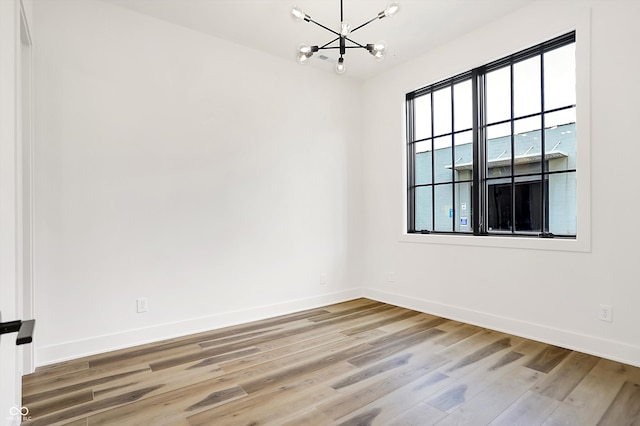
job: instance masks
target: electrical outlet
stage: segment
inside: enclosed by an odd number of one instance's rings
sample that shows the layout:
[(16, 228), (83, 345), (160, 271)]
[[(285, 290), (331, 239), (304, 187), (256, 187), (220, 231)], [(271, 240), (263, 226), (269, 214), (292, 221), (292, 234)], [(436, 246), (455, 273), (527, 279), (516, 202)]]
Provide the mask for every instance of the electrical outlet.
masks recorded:
[(599, 320), (607, 322), (612, 322), (612, 309), (613, 309), (611, 305), (601, 304), (599, 306), (598, 316)]
[(327, 284), (327, 274), (325, 273), (320, 273), (320, 284), (323, 285)]
[(395, 273), (393, 272), (388, 272), (387, 278), (389, 283), (391, 283), (395, 282)]
[(137, 304), (137, 313), (143, 313), (148, 311), (148, 299), (146, 298), (139, 298), (136, 300)]

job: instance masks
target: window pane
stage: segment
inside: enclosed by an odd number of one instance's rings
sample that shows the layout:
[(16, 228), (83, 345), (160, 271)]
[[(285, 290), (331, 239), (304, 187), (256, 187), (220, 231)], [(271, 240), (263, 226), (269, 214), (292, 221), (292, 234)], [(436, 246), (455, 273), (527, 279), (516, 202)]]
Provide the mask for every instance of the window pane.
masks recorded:
[(515, 174), (519, 175), (531, 173), (540, 173), (542, 169), (541, 166), (541, 145), (542, 141), (541, 126), (541, 116), (535, 116), (533, 117), (514, 121), (514, 138), (515, 160), (516, 167)]
[[(467, 150), (472, 151), (473, 135), (473, 131), (464, 132), (458, 133), (454, 135), (454, 144), (456, 147), (456, 149), (463, 149)], [(465, 147), (461, 146), (465, 144)]]
[(558, 126), (555, 126), (545, 129), (545, 156), (548, 162), (548, 171), (562, 171), (576, 168), (576, 141), (575, 124), (572, 123)]
[(415, 227), (417, 231), (428, 230), (432, 230), (433, 215), (432, 212), (432, 189), (431, 185), (426, 187), (419, 187), (415, 188)]
[(454, 126), (456, 131), (471, 129), (473, 120), (473, 111), (472, 106), (473, 102), (472, 93), (472, 84), (470, 79), (454, 85)]
[(435, 183), (446, 182), (453, 182), (452, 153), (452, 135), (450, 135), (434, 139), (435, 155)]
[[(416, 151), (414, 162), (415, 160), (415, 181), (416, 185), (424, 184), (428, 184), (432, 183), (432, 151), (424, 151), (420, 152)], [(430, 146), (430, 140), (429, 143)]]
[(514, 116), (519, 117), (535, 113), (541, 112), (541, 86), (540, 63), (540, 56), (537, 56), (514, 64)]
[(456, 181), (465, 180), (472, 180), (473, 160), (473, 131), (458, 133), (454, 135), (454, 169), (455, 171), (454, 176)]
[(488, 126), (487, 131), (487, 136), (501, 135), (506, 133), (506, 135), (498, 137), (488, 138), (487, 143), (487, 172), (489, 177), (508, 176), (511, 174), (511, 146), (510, 123), (500, 125)]
[(488, 140), (512, 135), (511, 134), (511, 123), (502, 123), (504, 124), (493, 125), (487, 126), (486, 130), (487, 136), (486, 136)]
[(575, 235), (577, 230), (576, 227), (576, 172), (553, 174), (549, 176), (549, 232), (558, 235)]
[(455, 230), (461, 232), (473, 232), (471, 220), (472, 220), (471, 202), (472, 198), (471, 189), (471, 183), (469, 182), (456, 184), (456, 209), (455, 213), (456, 217), (455, 224)]
[(545, 114), (545, 127), (548, 128), (552, 127), (576, 122), (576, 111), (575, 107), (573, 108), (567, 109), (547, 114)]
[(420, 140), (431, 136), (431, 94), (418, 97), (414, 101), (415, 140)]
[(517, 120), (514, 121), (514, 134), (520, 134), (542, 129), (541, 128), (542, 126), (541, 118), (541, 114), (536, 116)]
[(515, 209), (514, 213), (515, 229), (516, 232), (527, 232), (538, 233), (542, 232), (542, 191), (542, 186), (540, 180), (533, 181), (517, 182), (515, 185)]
[(488, 185), (488, 195), (487, 199), (488, 203), (488, 226), (487, 230), (491, 232), (502, 231), (511, 231), (512, 220), (511, 209), (512, 200), (511, 195), (511, 184)]
[(435, 216), (435, 230), (438, 231), (451, 232), (453, 229), (453, 185), (440, 185), (435, 187)]
[(551, 51), (544, 54), (544, 81), (545, 109), (547, 110), (576, 104), (576, 84), (575, 43)]
[(450, 86), (433, 92), (434, 108), (433, 118), (434, 120), (434, 136), (446, 134), (452, 132), (451, 98), (451, 91)]
[(433, 150), (432, 149), (432, 145), (433, 141), (432, 139), (428, 139), (428, 140), (415, 143), (415, 147), (416, 153), (420, 153)]
[(506, 120), (511, 118), (511, 102), (510, 67), (504, 67), (486, 74), (486, 115), (488, 124)]

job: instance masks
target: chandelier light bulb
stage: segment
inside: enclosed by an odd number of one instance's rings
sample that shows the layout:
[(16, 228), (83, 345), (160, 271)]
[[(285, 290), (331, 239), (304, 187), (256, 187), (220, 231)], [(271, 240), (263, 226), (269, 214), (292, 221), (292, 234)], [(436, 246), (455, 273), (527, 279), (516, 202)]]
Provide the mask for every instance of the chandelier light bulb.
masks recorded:
[(302, 20), (304, 19), (306, 15), (299, 7), (295, 6), (294, 5), (291, 11), (292, 16), (298, 21)]
[(346, 67), (344, 63), (344, 59), (342, 58), (343, 57), (339, 58), (335, 68), (336, 73), (341, 74), (342, 74), (346, 71)]
[(297, 48), (298, 53), (309, 55), (313, 52), (312, 51), (311, 46), (310, 46), (306, 44), (302, 43)]
[(379, 41), (373, 45), (373, 47), (370, 53), (377, 59), (375, 60), (381, 61), (385, 58), (387, 49), (387, 46), (385, 41)]
[(297, 47), (296, 54), (297, 52), (296, 59), (299, 64), (303, 64), (307, 63), (309, 59), (310, 59), (314, 52), (311, 46), (310, 46), (306, 44), (301, 44)]
[(347, 37), (349, 34), (351, 30), (351, 26), (349, 22), (344, 22), (344, 20), (341, 24), (340, 35), (343, 37)]
[(396, 2), (391, 2), (384, 11), (384, 15), (387, 17), (391, 17), (395, 15), (399, 10), (399, 4)]

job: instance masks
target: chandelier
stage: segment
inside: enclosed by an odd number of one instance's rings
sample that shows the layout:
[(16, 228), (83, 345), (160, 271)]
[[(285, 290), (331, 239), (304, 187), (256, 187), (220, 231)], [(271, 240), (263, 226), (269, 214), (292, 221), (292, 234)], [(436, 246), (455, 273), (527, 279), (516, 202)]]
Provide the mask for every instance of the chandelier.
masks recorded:
[(339, 57), (334, 70), (339, 74), (345, 73), (346, 69), (344, 62), (344, 56), (347, 49), (358, 48), (365, 49), (379, 61), (384, 59), (386, 52), (386, 44), (383, 40), (373, 44), (361, 44), (350, 38), (351, 34), (378, 19), (395, 16), (399, 9), (399, 5), (395, 2), (390, 3), (385, 10), (378, 13), (376, 17), (354, 28), (344, 20), (343, 11), (343, 1), (340, 0), (340, 30), (336, 31), (315, 21), (308, 15), (295, 5), (290, 12), (296, 20), (310, 22), (338, 36), (322, 46), (314, 45), (300, 44), (297, 49), (297, 54), (296, 58), (298, 63), (303, 64), (307, 63), (314, 53), (320, 50), (335, 49), (339, 49)]

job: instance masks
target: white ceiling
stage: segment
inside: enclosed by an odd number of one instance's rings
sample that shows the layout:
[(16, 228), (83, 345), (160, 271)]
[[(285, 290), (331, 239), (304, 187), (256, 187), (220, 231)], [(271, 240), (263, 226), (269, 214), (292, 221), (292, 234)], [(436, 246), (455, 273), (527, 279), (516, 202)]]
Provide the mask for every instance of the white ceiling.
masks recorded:
[[(335, 30), (339, 30), (340, 0), (103, 0), (135, 11), (291, 60), (295, 65), (295, 50), (298, 44), (322, 45), (334, 39), (334, 34), (311, 23), (294, 20), (290, 14), (291, 6), (297, 5), (314, 20)], [(350, 38), (362, 44), (385, 40), (388, 46), (388, 54), (384, 61), (378, 62), (363, 49), (349, 49), (345, 56), (346, 71), (352, 78), (365, 79), (430, 50), (437, 46), (510, 13), (535, 0), (398, 0), (401, 9), (396, 16), (375, 21), (354, 33)], [(386, 7), (390, 0), (343, 0), (344, 19), (355, 27), (373, 18)], [(316, 53), (307, 66), (313, 66), (333, 72), (333, 65), (318, 58)], [(337, 57), (335, 49), (318, 52), (330, 57), (334, 64)]]

